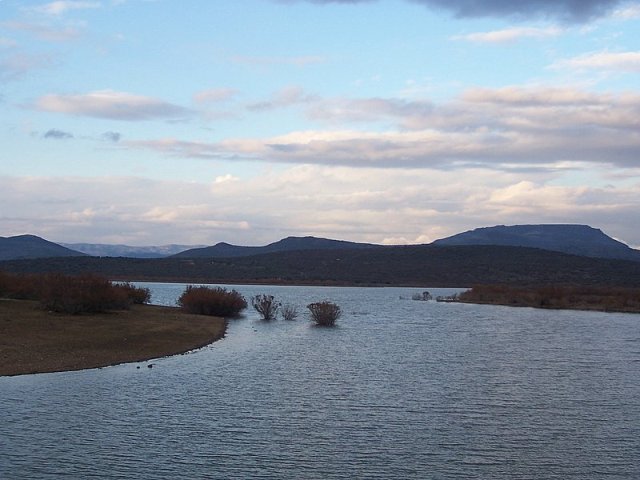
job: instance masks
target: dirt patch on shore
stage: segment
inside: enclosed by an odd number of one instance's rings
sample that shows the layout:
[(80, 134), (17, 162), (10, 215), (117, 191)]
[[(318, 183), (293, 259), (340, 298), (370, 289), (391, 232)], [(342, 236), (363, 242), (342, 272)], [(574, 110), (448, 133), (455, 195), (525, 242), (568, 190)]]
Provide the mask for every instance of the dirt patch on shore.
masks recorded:
[(123, 363), (142, 361), (186, 352), (209, 344), (223, 337), (227, 329), (224, 319), (184, 313), (177, 308), (145, 305), (134, 305), (130, 310), (91, 315), (65, 315), (50, 313), (42, 310), (37, 302), (1, 299), (0, 304), (0, 376), (76, 370), (101, 367)]

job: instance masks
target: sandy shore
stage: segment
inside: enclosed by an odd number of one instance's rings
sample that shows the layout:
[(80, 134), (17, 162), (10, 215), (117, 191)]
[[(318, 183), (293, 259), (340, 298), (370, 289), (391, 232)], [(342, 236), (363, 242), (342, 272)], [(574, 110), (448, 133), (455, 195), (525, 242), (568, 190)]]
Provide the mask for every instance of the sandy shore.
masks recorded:
[(186, 352), (209, 344), (223, 337), (226, 329), (226, 322), (220, 318), (186, 314), (176, 308), (144, 305), (134, 305), (131, 310), (103, 314), (74, 316), (48, 313), (38, 308), (38, 302), (0, 300), (0, 376), (78, 370), (147, 360)]

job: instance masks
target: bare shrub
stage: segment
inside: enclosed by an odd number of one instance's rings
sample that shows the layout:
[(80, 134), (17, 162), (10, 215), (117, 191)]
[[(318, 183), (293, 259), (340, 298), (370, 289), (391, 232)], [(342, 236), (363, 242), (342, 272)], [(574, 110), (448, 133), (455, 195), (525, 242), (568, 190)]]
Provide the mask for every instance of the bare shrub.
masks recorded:
[(252, 298), (252, 305), (257, 312), (261, 315), (262, 319), (269, 321), (273, 320), (276, 318), (280, 303), (276, 301), (272, 295), (261, 294), (256, 296)]
[(306, 307), (310, 310), (312, 319), (317, 325), (324, 326), (334, 326), (336, 321), (341, 315), (341, 308), (337, 305), (328, 301), (323, 301), (310, 304)]
[(288, 304), (284, 304), (280, 309), (283, 319), (288, 321), (292, 321), (296, 319), (298, 315), (298, 311), (296, 307), (292, 305)]
[(218, 287), (210, 287), (202, 286), (196, 287), (189, 285), (178, 299), (178, 304), (184, 310), (189, 313), (225, 317), (233, 317), (238, 315), (241, 311), (247, 307), (247, 303), (243, 296), (234, 290), (229, 291), (224, 288)]

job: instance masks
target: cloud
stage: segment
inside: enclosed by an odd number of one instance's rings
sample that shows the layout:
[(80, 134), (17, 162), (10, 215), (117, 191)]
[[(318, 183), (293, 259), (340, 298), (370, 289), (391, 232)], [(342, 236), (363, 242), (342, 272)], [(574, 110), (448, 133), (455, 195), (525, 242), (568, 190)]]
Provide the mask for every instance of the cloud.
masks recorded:
[(613, 14), (614, 18), (625, 20), (640, 18), (640, 4), (631, 4), (623, 7), (614, 11)]
[(299, 67), (316, 64), (323, 63), (327, 60), (321, 56), (310, 56), (273, 56), (269, 57), (247, 56), (235, 56), (231, 58), (232, 62), (240, 64), (244, 64), (252, 66), (266, 66), (289, 65)]
[(52, 57), (46, 54), (35, 55), (22, 52), (16, 52), (0, 58), (0, 82), (4, 82), (17, 80), (25, 76), (31, 71), (50, 67), (55, 63)]
[(515, 27), (506, 29), (484, 32), (479, 32), (456, 36), (452, 39), (459, 40), (464, 40), (476, 43), (510, 43), (515, 42), (523, 38), (534, 38), (538, 39), (559, 36), (563, 30), (557, 27), (538, 28), (528, 27)]
[(623, 0), (524, 0), (515, 2), (511, 0), (411, 0), (427, 6), (437, 6), (453, 11), (457, 17), (512, 16), (523, 18), (538, 17), (555, 18), (571, 22), (583, 22), (604, 15), (620, 4)]
[[(640, 151), (640, 95), (591, 93), (573, 89), (531, 88), (512, 87), (500, 89), (471, 89), (453, 101), (438, 105), (425, 102), (378, 98), (368, 99), (341, 99), (320, 100), (307, 112), (316, 120), (324, 120), (341, 129), (297, 131), (271, 138), (238, 138), (215, 142), (195, 142), (171, 138), (125, 142), (129, 147), (149, 149), (169, 155), (182, 157), (291, 163), (386, 168), (408, 167), (413, 168), (460, 169), (472, 166), (493, 169), (541, 169), (554, 170), (568, 163), (612, 164), (622, 167), (635, 165)], [(386, 129), (371, 128), (385, 121)], [(363, 124), (363, 129), (347, 128)]]
[(101, 137), (103, 140), (115, 143), (119, 142), (122, 137), (122, 134), (118, 132), (109, 131), (102, 134)]
[(17, 42), (11, 39), (3, 37), (0, 37), (0, 49), (8, 49), (13, 48), (17, 46)]
[(86, 1), (58, 0), (34, 7), (30, 7), (29, 10), (39, 13), (48, 15), (59, 16), (73, 10), (96, 9), (101, 7), (101, 3), (94, 1)]
[(582, 70), (583, 69), (590, 69), (631, 72), (636, 73), (640, 72), (640, 51), (634, 51), (630, 52), (601, 52), (591, 53), (559, 61), (552, 65), (553, 68), (566, 68)]
[(191, 111), (183, 107), (162, 101), (154, 98), (109, 90), (102, 90), (76, 95), (63, 95), (51, 94), (40, 97), (33, 106), (39, 110), (72, 115), (130, 121), (183, 118), (191, 115)]
[(269, 100), (253, 103), (247, 106), (247, 109), (253, 111), (267, 111), (280, 108), (284, 108), (295, 105), (308, 103), (317, 98), (312, 95), (306, 94), (302, 88), (294, 86), (284, 88), (273, 94)]
[(63, 131), (56, 129), (50, 129), (45, 133), (43, 134), (43, 138), (48, 139), (69, 139), (75, 137), (71, 133)]
[[(533, 17), (554, 18), (569, 22), (584, 22), (606, 14), (625, 1), (623, 0), (522, 0), (518, 1), (510, 0), (408, 0), (428, 7), (435, 7), (448, 10), (458, 17), (508, 17), (529, 18)], [(374, 0), (305, 0), (319, 4), (342, 3), (356, 4), (361, 3), (368, 3)], [(293, 3), (289, 1), (283, 3)]]
[(194, 102), (199, 104), (214, 103), (222, 102), (227, 101), (231, 99), (238, 94), (238, 90), (231, 88), (219, 88), (215, 89), (210, 89), (201, 91), (194, 94), (193, 97)]
[(40, 23), (20, 22), (6, 22), (4, 25), (12, 30), (15, 30), (25, 32), (32, 34), (36, 37), (47, 42), (65, 42), (78, 39), (83, 33), (83, 29), (77, 25), (57, 26), (45, 25)]

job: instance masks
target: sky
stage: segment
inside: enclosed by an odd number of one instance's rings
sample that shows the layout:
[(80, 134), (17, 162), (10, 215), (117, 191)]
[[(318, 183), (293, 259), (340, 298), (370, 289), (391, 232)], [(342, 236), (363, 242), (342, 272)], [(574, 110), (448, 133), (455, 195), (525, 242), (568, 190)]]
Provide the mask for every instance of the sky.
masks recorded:
[(200, 0), (84, 0), (34, 1), (0, 0), (0, 236), (34, 234), (55, 242), (142, 245), (212, 245), (222, 241), (240, 245), (263, 245), (288, 236), (312, 236), (384, 244), (424, 243), (482, 226), (548, 223), (588, 224), (637, 249), (640, 241), (640, 2), (619, 0)]

